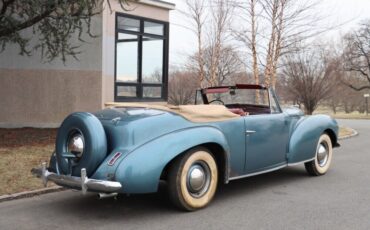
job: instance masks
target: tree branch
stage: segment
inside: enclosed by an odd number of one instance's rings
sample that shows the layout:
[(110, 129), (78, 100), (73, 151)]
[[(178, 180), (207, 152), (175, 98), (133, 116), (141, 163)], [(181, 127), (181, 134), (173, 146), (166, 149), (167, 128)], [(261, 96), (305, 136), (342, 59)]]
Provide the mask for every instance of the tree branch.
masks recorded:
[(0, 12), (0, 18), (4, 15), (9, 5), (12, 5), (10, 4), (14, 3), (15, 0), (7, 0), (9, 1), (2, 0), (3, 3), (2, 8)]
[(356, 91), (361, 91), (366, 89), (370, 89), (370, 85), (366, 86), (358, 86), (360, 87), (354, 86), (354, 85), (344, 81), (341, 79), (341, 81), (340, 79), (341, 83), (347, 86)]

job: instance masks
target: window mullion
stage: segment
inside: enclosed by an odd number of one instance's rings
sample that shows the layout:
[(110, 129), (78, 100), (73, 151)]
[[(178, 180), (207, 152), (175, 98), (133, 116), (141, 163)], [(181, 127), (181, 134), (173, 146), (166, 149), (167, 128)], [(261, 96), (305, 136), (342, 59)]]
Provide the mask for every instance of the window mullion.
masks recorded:
[(164, 87), (163, 86), (165, 85), (166, 79), (165, 80), (166, 76), (166, 67), (165, 65), (167, 56), (166, 53), (166, 39), (163, 39), (163, 46), (162, 53), (163, 51), (162, 60), (162, 83), (161, 81), (162, 85), (162, 98), (165, 98), (166, 96), (166, 90), (168, 90)]
[(138, 64), (138, 84), (139, 82), (138, 90), (139, 98), (143, 98), (143, 94), (142, 79), (142, 69), (143, 51), (143, 37), (144, 25), (144, 21), (142, 20), (140, 20), (140, 28), (139, 43), (139, 47)]
[(168, 96), (168, 67), (169, 59), (168, 61), (169, 55), (169, 24), (165, 24), (164, 27), (164, 32), (165, 38), (163, 41), (163, 59), (162, 78), (162, 98), (167, 98)]

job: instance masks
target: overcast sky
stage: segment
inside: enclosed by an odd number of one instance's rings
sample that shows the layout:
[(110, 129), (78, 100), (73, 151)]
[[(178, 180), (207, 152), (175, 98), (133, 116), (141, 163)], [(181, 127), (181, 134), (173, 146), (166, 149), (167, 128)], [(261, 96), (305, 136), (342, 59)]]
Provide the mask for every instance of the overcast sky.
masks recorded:
[[(357, 26), (359, 22), (365, 19), (370, 19), (370, 0), (322, 0), (320, 7), (320, 13), (326, 16), (325, 20), (326, 26), (337, 25), (345, 23), (344, 25), (339, 28), (324, 35), (324, 39), (335, 40), (351, 29)], [(170, 15), (171, 30), (170, 35), (170, 65), (175, 66), (182, 66), (186, 60), (186, 56), (196, 51), (196, 39), (192, 32), (182, 26), (187, 24), (186, 19), (179, 11), (186, 9), (182, 0), (166, 0), (175, 4), (178, 10), (172, 11)]]

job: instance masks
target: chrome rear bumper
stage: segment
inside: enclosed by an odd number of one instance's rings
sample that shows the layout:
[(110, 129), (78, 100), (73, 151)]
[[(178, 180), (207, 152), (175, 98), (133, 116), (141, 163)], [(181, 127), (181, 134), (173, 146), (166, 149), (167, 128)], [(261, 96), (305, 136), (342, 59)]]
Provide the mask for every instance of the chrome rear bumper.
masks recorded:
[(41, 178), (44, 185), (46, 187), (48, 181), (52, 181), (59, 185), (68, 187), (73, 188), (80, 189), (84, 195), (88, 190), (96, 192), (108, 193), (112, 193), (116, 192), (122, 188), (121, 183), (112, 181), (108, 181), (92, 179), (89, 179), (86, 174), (86, 169), (81, 169), (81, 177), (77, 177), (64, 175), (59, 175), (55, 173), (48, 171), (46, 167), (46, 163), (43, 163), (41, 168), (33, 168), (31, 171), (36, 177)]

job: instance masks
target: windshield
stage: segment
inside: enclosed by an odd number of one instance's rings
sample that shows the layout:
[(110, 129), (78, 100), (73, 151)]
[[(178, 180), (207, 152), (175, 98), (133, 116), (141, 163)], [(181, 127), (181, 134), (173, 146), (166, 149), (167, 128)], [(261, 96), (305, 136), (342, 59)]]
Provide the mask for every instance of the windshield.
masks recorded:
[[(254, 105), (266, 107), (269, 107), (268, 90), (260, 89), (237, 89), (222, 88), (216, 89), (207, 90), (205, 95), (207, 100), (209, 104), (216, 104), (233, 105), (238, 104), (247, 105)], [(197, 92), (197, 104), (201, 104), (206, 103), (202, 98), (200, 92)]]

